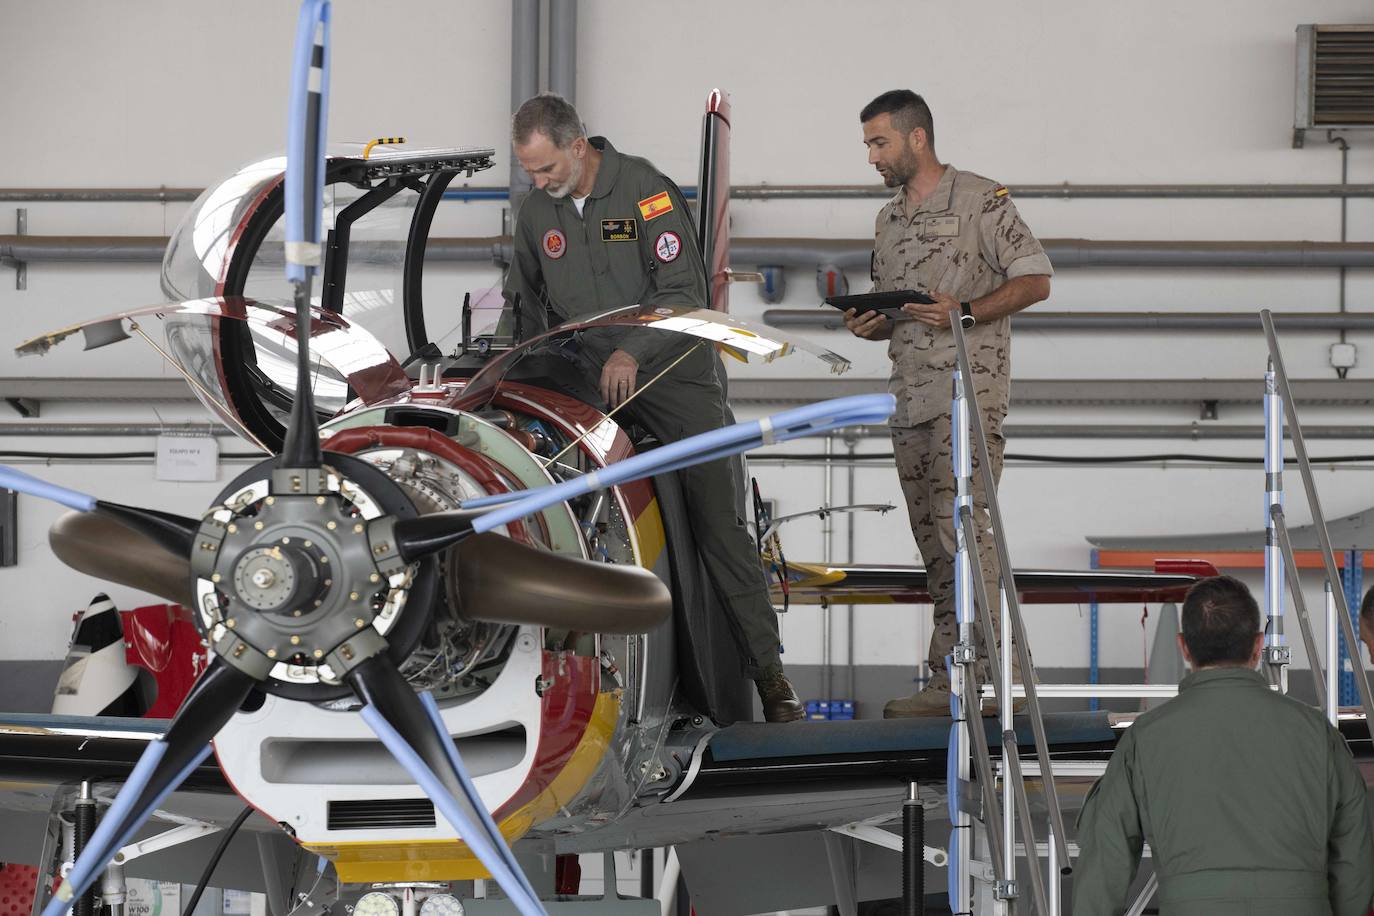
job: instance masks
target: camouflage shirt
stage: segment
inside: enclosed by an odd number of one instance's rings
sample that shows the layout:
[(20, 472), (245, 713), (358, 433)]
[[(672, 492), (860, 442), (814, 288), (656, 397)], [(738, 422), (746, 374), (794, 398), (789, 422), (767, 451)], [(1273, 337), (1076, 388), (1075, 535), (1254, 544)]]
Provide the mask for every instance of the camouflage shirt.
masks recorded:
[[(933, 192), (912, 210), (903, 187), (876, 217), (872, 277), (875, 291), (913, 290), (946, 293), (963, 303), (984, 296), (1015, 276), (1053, 274), (1049, 259), (1020, 216), (1004, 187), (986, 178), (948, 166)], [(957, 359), (952, 332), (914, 321), (897, 321), (887, 350), (893, 366), (888, 389), (898, 400), (891, 426), (916, 426), (951, 410), (951, 375)], [(1008, 410), (1010, 322), (1006, 317), (977, 325), (967, 333), (976, 392), (982, 412), (997, 425)]]

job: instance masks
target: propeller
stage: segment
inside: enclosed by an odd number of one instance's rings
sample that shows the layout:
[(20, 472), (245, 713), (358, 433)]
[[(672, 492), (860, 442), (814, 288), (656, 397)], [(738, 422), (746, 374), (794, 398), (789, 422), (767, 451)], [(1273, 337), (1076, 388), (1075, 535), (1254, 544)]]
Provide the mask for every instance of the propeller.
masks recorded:
[[(58, 916), (97, 879), (104, 866), (210, 752), (209, 743), (255, 688), (294, 700), (357, 696), (363, 717), (525, 915), (543, 914), (542, 906), (468, 775), (431, 696), (417, 696), (398, 671), (430, 619), (439, 552), (577, 495), (839, 426), (884, 422), (896, 406), (891, 394), (841, 398), (691, 437), (565, 482), (497, 499), (474, 500), (458, 511), (421, 516), (403, 488), (374, 466), (345, 454), (323, 454), (310, 381), (310, 284), (320, 262), (330, 0), (303, 0), (296, 33), (286, 178), (286, 269), (296, 297), (297, 389), (281, 453), (241, 473), (199, 519), (107, 502), (0, 465), (0, 486), (61, 503), (82, 515), (63, 522), (54, 540), (64, 557), (81, 549), (82, 539), (112, 534), (111, 522), (135, 532), (123, 554), (95, 551), (71, 565), (127, 583), (150, 583), (178, 595), (178, 579), (193, 589), (195, 619), (212, 650), (210, 662), (163, 736), (151, 742), (95, 834), (42, 914)], [(562, 623), (572, 628), (641, 632), (663, 622), (672, 604), (664, 586), (643, 570), (597, 564), (595, 570), (496, 537), (476, 537), (467, 556), (458, 558), (458, 581), (476, 614), (500, 622)], [(523, 584), (500, 592), (501, 578), (532, 578), (551, 569), (564, 580), (562, 593)], [(537, 606), (552, 601), (564, 605), (551, 619)]]
[[(255, 687), (283, 693), (275, 676), (284, 662), (310, 667), (321, 682), (333, 681), (365, 703), (363, 716), (413, 775), (525, 915), (545, 912), (468, 778), (441, 718), (428, 712), (396, 669), (388, 636), (419, 632), (430, 604), (407, 610), (404, 598), (416, 580), (416, 565), (401, 560), (387, 543), (394, 520), (417, 514), (402, 489), (384, 476), (340, 455), (324, 463), (312, 388), (309, 350), (311, 281), (320, 264), (329, 60), (330, 0), (303, 0), (297, 24), (285, 182), (287, 279), (293, 284), (297, 343), (297, 388), (281, 453), (243, 474), (201, 520), (107, 502), (0, 466), (0, 484), (126, 526), (139, 536), (124, 562), (139, 569), (115, 577), (145, 584), (149, 579), (173, 592), (183, 557), (196, 579), (198, 621), (214, 648), (212, 658), (163, 736), (151, 743), (67, 878), (45, 907), (44, 916), (59, 916), (74, 897), (84, 894), (117, 850), (128, 842), (159, 805), (210, 752), (209, 743)], [(54, 540), (70, 549), (102, 530), (101, 524), (68, 520)], [(95, 551), (77, 567), (115, 573), (113, 557)], [(387, 597), (381, 614), (372, 613), (379, 588)]]

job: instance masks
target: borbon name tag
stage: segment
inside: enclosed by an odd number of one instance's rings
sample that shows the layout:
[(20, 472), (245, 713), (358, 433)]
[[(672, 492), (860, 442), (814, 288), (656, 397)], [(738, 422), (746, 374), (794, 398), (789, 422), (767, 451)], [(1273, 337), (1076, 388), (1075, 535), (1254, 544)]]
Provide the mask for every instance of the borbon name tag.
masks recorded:
[(218, 479), (218, 444), (215, 439), (207, 436), (194, 437), (188, 436), (160, 435), (156, 441), (156, 479), (167, 481), (214, 481)]

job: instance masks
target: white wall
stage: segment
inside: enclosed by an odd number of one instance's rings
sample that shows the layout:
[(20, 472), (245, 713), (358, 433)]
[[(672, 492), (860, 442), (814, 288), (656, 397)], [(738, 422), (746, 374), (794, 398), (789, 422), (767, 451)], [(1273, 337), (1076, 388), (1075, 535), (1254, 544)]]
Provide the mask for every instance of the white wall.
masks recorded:
[[(870, 183), (857, 121), (858, 108), (880, 91), (905, 85), (923, 93), (933, 107), (942, 158), (1008, 183), (1329, 182), (1339, 180), (1339, 154), (1315, 135), (1302, 150), (1291, 149), (1295, 25), (1371, 21), (1367, 2), (900, 3), (833, 4), (810, 0), (745, 4), (583, 1), (579, 8), (578, 105), (592, 131), (653, 160), (682, 183), (695, 184), (699, 117), (707, 90), (720, 85), (733, 93), (737, 183)], [(245, 161), (282, 146), (294, 5), (271, 0), (238, 3), (70, 1), (0, 7), (0, 74), (6, 142), (0, 145), (0, 186), (203, 186)], [(402, 132), (418, 144), (492, 144), (499, 164), (472, 184), (506, 182), (510, 12), (504, 3), (339, 1), (335, 3), (330, 137), (349, 140)], [(1085, 567), (1088, 534), (1183, 533), (1259, 527), (1262, 478), (1255, 468), (1120, 467), (1072, 468), (1017, 465), (1008, 467), (1001, 490), (1018, 565)], [(1023, 201), (1020, 209), (1039, 236), (1103, 239), (1336, 239), (1339, 205), (1333, 201)], [(1334, 271), (1064, 270), (1045, 309), (1333, 311), (1338, 293)], [(1027, 334), (1017, 337), (1013, 364), (1017, 378), (1258, 378), (1265, 360), (1261, 335)], [(87, 601), (96, 584), (62, 571), (43, 548), (50, 510), (24, 500), (22, 565), (0, 572), (0, 658), (59, 658), (65, 642), (67, 612)], [(0, 272), (0, 305), (6, 336), (18, 340), (81, 318), (160, 300), (154, 267), (31, 265), (25, 293)], [(734, 232), (741, 236), (866, 237), (879, 203), (868, 201), (735, 203)], [(179, 206), (29, 204), (31, 233), (164, 235), (181, 215)], [(82, 465), (44, 473), (103, 495), (189, 511), (216, 488), (156, 484), (148, 466)], [(157, 359), (135, 342), (84, 355), (70, 343), (45, 359), (23, 361), (0, 353), (0, 375), (158, 375)], [(856, 656), (867, 663), (907, 664), (924, 654), (924, 613), (914, 609), (860, 609)], [(1084, 665), (1087, 655), (1086, 610), (1066, 608), (1036, 613), (1036, 650), (1041, 665)], [(1016, 452), (1110, 454), (1183, 450), (1258, 455), (1260, 443), (1092, 442), (1011, 442)], [(1195, 412), (1179, 409), (1019, 409), (1010, 422), (1192, 422)], [(857, 539), (860, 556), (876, 562), (909, 562), (914, 553), (901, 512), (862, 519)], [(820, 504), (819, 470), (772, 467), (757, 472), (783, 513)], [(1327, 515), (1334, 517), (1374, 504), (1374, 480), (1366, 467), (1321, 474)], [(1126, 608), (1103, 625), (1104, 665), (1139, 663), (1139, 609)], [(1328, 334), (1287, 335), (1285, 355), (1294, 377), (1327, 377)], [(798, 609), (784, 622), (789, 661), (820, 661), (819, 614)], [(882, 348), (829, 332), (814, 338), (854, 359), (856, 375), (883, 377)], [(866, 468), (856, 474), (858, 501), (900, 501), (892, 471)], [(76, 417), (149, 421), (179, 416), (169, 405), (127, 405), (116, 411), (74, 406)], [(500, 232), (499, 204), (466, 204), (458, 221), (472, 235)], [(820, 524), (800, 521), (787, 530), (790, 557), (820, 556)], [(1349, 180), (1374, 182), (1374, 136), (1355, 135)], [(796, 355), (774, 365), (739, 367), (740, 375), (819, 376), (819, 367)], [(22, 440), (10, 448), (149, 448), (147, 442)], [(1356, 200), (1349, 206), (1351, 240), (1374, 239), (1374, 201)], [(809, 275), (793, 270), (784, 307), (812, 307), (818, 301)], [(1352, 271), (1349, 308), (1368, 311), (1374, 287), (1369, 271)], [(1311, 423), (1374, 424), (1374, 411), (1310, 411)], [(1362, 351), (1352, 377), (1374, 380), (1374, 335), (1351, 335)], [(736, 286), (735, 315), (756, 319), (763, 307), (752, 288)], [(499, 282), (497, 269), (472, 266), (454, 274), (473, 288)], [(1311, 446), (1317, 455), (1373, 451), (1369, 443), (1323, 442)], [(1259, 422), (1258, 413), (1233, 411), (1222, 422)], [(1294, 474), (1293, 522), (1306, 521)], [(837, 525), (837, 559), (844, 559), (844, 521)]]

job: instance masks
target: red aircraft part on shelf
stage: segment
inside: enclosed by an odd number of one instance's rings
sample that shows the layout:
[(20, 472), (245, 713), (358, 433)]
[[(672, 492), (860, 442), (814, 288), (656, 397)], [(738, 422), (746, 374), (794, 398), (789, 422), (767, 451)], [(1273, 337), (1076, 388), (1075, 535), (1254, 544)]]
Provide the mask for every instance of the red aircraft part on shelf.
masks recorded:
[(189, 610), (177, 604), (158, 604), (120, 612), (124, 635), (126, 663), (147, 670), (153, 678), (156, 691), (155, 699), (144, 714), (144, 718), (172, 718), (194, 683), (206, 666), (207, 658), (201, 636), (195, 627)]

